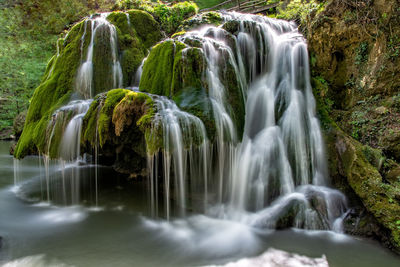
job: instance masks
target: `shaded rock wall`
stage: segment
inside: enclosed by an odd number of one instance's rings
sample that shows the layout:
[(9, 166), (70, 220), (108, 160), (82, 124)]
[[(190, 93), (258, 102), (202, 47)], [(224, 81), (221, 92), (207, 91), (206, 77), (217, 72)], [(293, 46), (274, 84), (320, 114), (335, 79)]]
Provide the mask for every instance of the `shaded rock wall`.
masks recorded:
[(378, 0), (356, 1), (332, 0), (327, 3), (324, 11), (314, 17), (302, 27), (307, 36), (311, 56), (313, 89), (317, 99), (318, 112), (324, 128), (328, 147), (330, 171), (333, 183), (348, 195), (353, 208), (347, 219), (346, 231), (355, 234), (373, 236), (385, 242), (399, 252), (400, 245), (399, 233), (400, 227), (400, 179), (399, 172), (400, 146), (400, 111), (399, 107), (400, 81), (396, 74), (400, 71), (399, 57), (400, 51), (399, 2)]

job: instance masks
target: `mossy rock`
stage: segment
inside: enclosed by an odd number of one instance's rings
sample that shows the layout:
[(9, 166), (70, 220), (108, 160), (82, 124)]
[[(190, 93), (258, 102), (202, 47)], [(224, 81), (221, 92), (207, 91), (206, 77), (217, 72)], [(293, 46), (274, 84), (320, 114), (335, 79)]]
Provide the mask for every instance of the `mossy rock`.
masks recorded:
[(152, 120), (155, 112), (152, 98), (145, 93), (135, 92), (125, 89), (114, 89), (104, 93), (97, 95), (91, 105), (83, 120), (81, 141), (83, 147), (83, 151), (89, 152), (93, 147), (98, 146), (98, 157), (111, 159), (114, 169), (122, 173), (141, 175), (145, 175), (147, 150), (145, 135), (150, 132)]
[(180, 27), (179, 25), (178, 31), (187, 31), (192, 30), (205, 25), (211, 25), (218, 26), (222, 24), (224, 20), (220, 13), (213, 11), (208, 12), (200, 13), (190, 18), (183, 21), (181, 25)]
[(106, 93), (97, 95), (91, 104), (89, 109), (83, 119), (82, 134), (82, 143), (89, 142), (92, 147), (98, 144), (101, 148), (107, 143), (118, 144), (122, 143), (117, 138), (135, 138), (133, 135), (125, 133), (131, 128), (136, 128), (144, 136), (145, 131), (150, 128), (151, 120), (154, 115), (153, 103), (151, 97), (143, 93), (135, 92), (125, 89), (113, 89)]
[(150, 129), (151, 121), (155, 113), (153, 101), (151, 97), (146, 94), (138, 92), (133, 92), (131, 91), (121, 100), (115, 108), (113, 112), (112, 121), (115, 126), (115, 136), (121, 136), (125, 130), (129, 127), (136, 127), (144, 133), (149, 127)]
[(109, 90), (111, 88), (116, 87), (119, 85), (114, 86), (113, 71), (112, 48), (110, 42), (110, 32), (107, 25), (103, 25), (97, 27), (96, 33), (94, 38), (93, 59), (93, 87), (92, 92), (94, 96), (102, 92)]
[[(174, 100), (179, 108), (196, 116), (201, 119), (206, 127), (208, 137), (211, 141), (214, 139), (216, 131), (211, 104), (209, 96), (209, 86), (206, 80), (207, 60), (201, 47), (201, 45), (191, 46), (191, 38), (186, 38), (186, 36), (179, 35), (174, 37), (180, 41), (170, 39), (156, 45), (151, 51), (144, 65), (141, 81), (139, 87), (141, 91), (147, 92), (153, 94), (166, 96)], [(226, 91), (225, 96), (227, 110), (236, 126), (237, 136), (240, 140), (243, 133), (245, 116), (245, 105), (241, 85), (236, 74), (235, 68), (232, 64), (228, 53), (223, 53), (218, 62), (220, 66), (218, 75)]]
[(111, 123), (114, 109), (117, 104), (131, 91), (124, 89), (114, 89), (109, 91), (105, 94), (101, 94), (97, 96), (90, 106), (90, 107), (83, 119), (82, 134), (82, 139), (81, 139), (83, 143), (87, 141), (93, 146), (99, 144), (101, 148), (107, 141), (112, 139), (113, 131), (112, 129), (113, 127)]
[(171, 92), (171, 85), (173, 77), (174, 64), (176, 57), (179, 60), (180, 51), (187, 46), (181, 42), (170, 39), (158, 44), (152, 48), (150, 53), (143, 67), (143, 71), (139, 87), (141, 91), (147, 92), (153, 94), (162, 95), (170, 97), (172, 96), (173, 92)]
[(54, 111), (64, 105), (68, 102), (73, 91), (75, 76), (81, 61), (81, 37), (84, 31), (85, 22), (80, 22), (71, 29), (67, 37), (63, 42), (61, 51), (58, 57), (53, 58), (49, 63), (48, 69), (46, 77), (33, 94), (26, 118), (24, 129), (15, 150), (14, 157), (21, 158), (28, 154), (34, 153), (38, 151), (45, 152), (46, 142), (46, 131), (48, 123)]
[(121, 51), (121, 57), (120, 61), (124, 79), (123, 84), (125, 86), (131, 86), (134, 80), (134, 76), (139, 66), (151, 47), (161, 40), (163, 36), (160, 29), (160, 26), (149, 13), (139, 10), (131, 10), (127, 12), (112, 12), (107, 18), (116, 28), (118, 36), (118, 44)]
[(390, 237), (391, 244), (395, 250), (400, 251), (400, 229), (399, 225), (400, 217), (400, 201), (397, 187), (385, 183), (379, 171), (370, 162), (374, 163), (376, 156), (368, 152), (366, 156), (366, 152), (371, 150), (367, 149), (363, 145), (347, 136), (339, 130), (335, 130), (334, 136), (337, 162), (339, 174), (347, 178), (348, 183), (360, 199), (365, 207), (377, 220), (381, 225), (390, 231)]
[(231, 20), (224, 23), (225, 24), (221, 27), (224, 29), (228, 32), (232, 34), (237, 35), (239, 33), (240, 27), (240, 21), (235, 20)]
[[(55, 111), (70, 101), (73, 95), (78, 98), (82, 97), (82, 92), (75, 92), (76, 88), (75, 79), (81, 64), (86, 58), (87, 49), (91, 38), (91, 25), (86, 19), (72, 27), (65, 39), (61, 39), (57, 42), (59, 54), (50, 60), (40, 85), (35, 91), (27, 114), (23, 132), (15, 150), (15, 158), (21, 158), (28, 154), (40, 152), (46, 153), (51, 150), (53, 156), (57, 156), (55, 142), (51, 142), (54, 147), (49, 150), (47, 146), (49, 135), (47, 128)], [(127, 13), (113, 12), (107, 18), (116, 28), (118, 39), (118, 52), (117, 56), (120, 61), (124, 77), (123, 86), (130, 86), (137, 69), (141, 63), (150, 47), (161, 40), (162, 36), (159, 25), (149, 13), (142, 11), (132, 10)], [(112, 70), (111, 54), (109, 36), (109, 30), (97, 28), (95, 39), (93, 63), (93, 72), (94, 76), (93, 87), (93, 93), (97, 94), (111, 89), (114, 83), (110, 74)], [(104, 123), (100, 137), (106, 137), (108, 132), (107, 123)], [(86, 129), (86, 140), (92, 140), (93, 133)], [(93, 102), (90, 112), (94, 112), (95, 103), (100, 104), (100, 98)], [(89, 129), (94, 128), (89, 120)], [(57, 135), (55, 141), (62, 138)], [(81, 38), (85, 32), (85, 39)], [(102, 138), (102, 143), (106, 142)], [(128, 16), (130, 21), (128, 24)]]

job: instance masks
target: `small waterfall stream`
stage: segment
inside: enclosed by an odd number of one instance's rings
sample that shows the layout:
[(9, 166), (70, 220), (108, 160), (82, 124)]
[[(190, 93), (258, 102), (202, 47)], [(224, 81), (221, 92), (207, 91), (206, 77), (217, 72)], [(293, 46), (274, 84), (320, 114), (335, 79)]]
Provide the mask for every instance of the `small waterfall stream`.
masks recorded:
[[(61, 198), (60, 202), (66, 205), (70, 204), (75, 205), (80, 203), (80, 188), (82, 183), (80, 175), (81, 170), (77, 167), (84, 162), (81, 152), (81, 135), (83, 118), (88, 110), (95, 92), (100, 89), (94, 88), (94, 74), (95, 68), (93, 60), (94, 53), (96, 49), (96, 36), (101, 35), (99, 41), (110, 42), (108, 46), (111, 64), (110, 73), (111, 84), (109, 88), (104, 88), (107, 90), (114, 88), (122, 87), (123, 76), (118, 53), (117, 33), (115, 26), (106, 19), (109, 13), (103, 13), (92, 16), (84, 22), (84, 31), (80, 40), (81, 64), (76, 75), (75, 89), (78, 95), (74, 97), (83, 100), (74, 100), (54, 112), (52, 119), (49, 123), (47, 128), (49, 133), (47, 140), (47, 151), (42, 152), (44, 171), (46, 179), (46, 196), (45, 200), (49, 203), (54, 198)], [(58, 141), (57, 151), (58, 163), (59, 168), (62, 174), (62, 181), (59, 187), (51, 184), (59, 181), (52, 181), (52, 177), (49, 170), (51, 163), (50, 154), (53, 158), (54, 156), (50, 150), (54, 141)], [(95, 173), (95, 205), (98, 206), (97, 180), (98, 170), (96, 166)], [(62, 140), (54, 140), (57, 131), (61, 131)], [(66, 169), (73, 167), (68, 179), (66, 179)], [(96, 146), (94, 156), (95, 165), (97, 166), (97, 148)], [(56, 187), (56, 192), (51, 192), (52, 187)], [(51, 76), (53, 67), (49, 73), (47, 79)], [(57, 53), (56, 60), (59, 54), (59, 49), (57, 45)], [(66, 191), (70, 192), (68, 198)]]
[[(204, 79), (209, 88), (208, 92), (216, 127), (216, 139), (214, 144), (209, 142), (203, 124), (192, 115), (182, 111), (174, 104), (166, 104), (168, 100), (163, 98), (163, 105), (157, 99), (157, 124), (162, 124), (163, 130), (164, 147), (161, 161), (156, 154), (150, 156), (150, 182), (153, 186), (160, 182), (164, 183), (164, 196), (166, 204), (165, 216), (169, 219), (171, 211), (170, 199), (174, 200), (176, 208), (181, 211), (175, 214), (184, 215), (184, 210), (188, 208), (188, 203), (193, 202), (194, 192), (190, 192), (192, 183), (202, 184), (206, 213), (214, 216), (236, 220), (259, 226), (263, 225), (271, 228), (294, 227), (310, 229), (338, 229), (338, 221), (347, 209), (346, 199), (339, 191), (326, 187), (328, 178), (324, 146), (318, 120), (315, 113), (315, 103), (311, 89), (308, 56), (306, 42), (293, 23), (258, 16), (228, 13), (223, 16), (226, 21), (236, 21), (239, 25), (239, 33), (233, 35), (220, 27), (208, 26), (187, 33), (179, 37), (180, 41), (194, 40), (202, 42), (201, 48), (206, 60), (207, 66)], [(245, 104), (245, 124), (242, 141), (238, 140), (237, 126), (232, 118), (231, 107), (226, 99), (230, 89), (222, 81), (221, 70), (225, 70), (229, 67), (233, 67)], [(198, 142), (197, 147), (191, 143), (185, 145), (192, 129), (196, 129), (202, 141)], [(204, 170), (198, 175), (193, 174), (192, 170)], [(171, 174), (175, 180), (175, 186), (171, 186)], [(151, 203), (157, 203), (158, 199), (152, 198)], [(157, 206), (153, 206), (152, 211), (157, 210)], [(193, 154), (198, 159), (193, 161)], [(182, 50), (183, 58), (186, 50)], [(159, 173), (160, 165), (163, 172)]]
[(123, 77), (122, 76), (122, 71), (118, 56), (117, 33), (114, 25), (111, 24), (106, 18), (109, 13), (102, 13), (85, 21), (85, 28), (81, 40), (81, 52), (83, 58), (84, 52), (84, 46), (87, 33), (88, 35), (87, 27), (90, 27), (90, 41), (86, 53), (86, 58), (79, 67), (76, 79), (76, 90), (82, 94), (85, 99), (92, 98), (94, 97), (95, 89), (93, 86), (93, 58), (96, 34), (101, 31), (106, 31), (109, 36), (111, 54), (112, 70), (111, 74), (112, 86), (111, 88), (118, 88), (122, 86)]

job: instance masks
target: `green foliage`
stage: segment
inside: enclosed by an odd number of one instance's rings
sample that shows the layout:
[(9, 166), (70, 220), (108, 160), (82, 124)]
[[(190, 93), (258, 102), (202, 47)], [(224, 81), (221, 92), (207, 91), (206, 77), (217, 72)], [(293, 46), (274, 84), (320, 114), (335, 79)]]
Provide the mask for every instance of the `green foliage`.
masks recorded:
[(356, 111), (352, 113), (351, 118), (352, 119), (350, 123), (352, 126), (352, 134), (351, 134), (354, 139), (359, 140), (362, 138), (361, 133), (361, 129), (363, 126), (365, 124), (369, 122), (369, 119), (366, 118), (366, 116), (365, 112), (361, 111)]
[(192, 2), (179, 2), (172, 5), (168, 5), (159, 1), (155, 2), (144, 0), (121, 0), (116, 3), (115, 9), (123, 10), (132, 9), (137, 9), (144, 10), (152, 14), (156, 20), (160, 22), (161, 28), (169, 35), (173, 34), (184, 20), (196, 14), (198, 10), (198, 8), (196, 4)]
[(141, 91), (148, 92), (154, 94), (167, 96), (171, 96), (171, 84), (173, 76), (173, 72), (174, 62), (180, 50), (181, 50), (186, 46), (180, 42), (176, 42), (172, 40), (168, 40), (153, 47), (143, 67), (143, 71), (142, 76), (140, 83), (140, 87)]
[(81, 57), (80, 47), (81, 43), (81, 36), (84, 30), (83, 23), (79, 23), (72, 28), (67, 39), (61, 41), (62, 45), (59, 56), (50, 61), (45, 75), (40, 85), (35, 91), (30, 104), (25, 123), (24, 129), (15, 151), (15, 156), (18, 158), (24, 157), (30, 150), (34, 146), (38, 150), (42, 152), (46, 152), (46, 134), (47, 125), (54, 111), (69, 101), (73, 88), (73, 84), (77, 70), (79, 66)]
[(6, 8), (0, 10), (0, 39), (0, 122), (0, 131), (4, 129), (12, 126), (14, 117), (19, 113), (27, 109), (31, 97), (34, 89), (40, 82), (40, 78), (46, 67), (46, 61), (50, 59), (55, 50), (55, 45), (56, 36), (31, 35), (29, 29), (25, 28), (21, 28), (22, 20), (21, 10), (13, 8)]
[(224, 1), (225, 0), (194, 0), (195, 4), (196, 3), (200, 10), (203, 9), (212, 7), (219, 4), (220, 3)]
[(318, 116), (323, 127), (326, 129), (330, 128), (332, 126), (337, 126), (332, 119), (329, 114), (331, 113), (334, 102), (330, 99), (327, 95), (329, 89), (329, 85), (327, 81), (321, 76), (315, 76), (317, 77), (312, 77), (311, 82), (313, 90), (313, 93), (316, 99), (316, 107)]
[(116, 89), (108, 91), (105, 102), (100, 111), (98, 118), (98, 124), (97, 122), (98, 129), (99, 143), (102, 147), (109, 138), (110, 138), (111, 134), (111, 123), (112, 119), (113, 111), (115, 107), (130, 91), (125, 89)]
[(289, 4), (285, 7), (281, 4), (277, 9), (277, 13), (271, 16), (279, 19), (292, 20), (304, 25), (310, 20), (310, 14), (318, 14), (324, 10), (325, 6), (325, 2), (321, 2), (314, 0), (291, 0)]
[(35, 33), (40, 34), (40, 32), (44, 32), (53, 34), (57, 34), (64, 30), (70, 23), (78, 21), (83, 17), (89, 14), (90, 8), (86, 1), (68, 0), (31, 0), (27, 1), (24, 1), (20, 7), (24, 21), (24, 25), (31, 29)]
[(388, 55), (389, 59), (393, 61), (399, 57), (400, 55), (400, 37), (396, 35), (395, 35), (388, 37), (387, 49), (388, 47)]
[(368, 47), (368, 43), (366, 42), (361, 42), (359, 46), (356, 50), (355, 64), (357, 65), (361, 65), (361, 64), (366, 62), (368, 58), (368, 54), (369, 50)]
[(6, 0), (0, 12), (0, 53), (0, 131), (11, 128), (15, 116), (28, 108), (30, 98), (32, 97), (34, 89), (40, 84), (42, 76), (46, 69), (47, 62), (49, 61), (56, 50), (56, 41), (60, 33), (70, 25), (95, 10), (103, 10), (109, 8), (115, 0), (36, 0), (16, 1)]

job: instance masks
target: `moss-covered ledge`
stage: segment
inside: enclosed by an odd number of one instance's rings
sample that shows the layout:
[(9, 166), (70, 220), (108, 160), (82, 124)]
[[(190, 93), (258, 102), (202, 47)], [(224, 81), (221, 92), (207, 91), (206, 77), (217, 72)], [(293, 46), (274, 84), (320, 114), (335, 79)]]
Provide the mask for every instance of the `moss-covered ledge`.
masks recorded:
[(145, 137), (151, 129), (151, 123), (155, 112), (153, 100), (150, 96), (144, 93), (131, 91), (126, 89), (114, 89), (104, 93), (97, 95), (83, 119), (82, 132), (81, 140), (83, 151), (92, 153), (93, 148), (97, 146), (98, 150), (98, 155), (100, 158), (105, 157), (112, 161), (113, 166), (118, 172), (134, 175), (145, 175), (146, 169), (147, 146)]
[[(378, 170), (380, 167), (376, 157), (372, 153), (371, 148), (363, 145), (350, 137), (338, 128), (328, 130), (326, 133), (330, 158), (331, 172), (336, 173), (345, 178), (348, 184), (361, 201), (364, 207), (375, 217), (379, 224), (387, 230), (391, 248), (400, 253), (400, 194), (398, 186), (387, 182)], [(382, 241), (385, 237), (380, 237)]]

